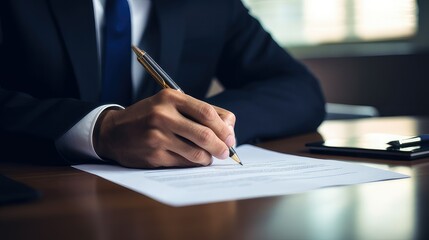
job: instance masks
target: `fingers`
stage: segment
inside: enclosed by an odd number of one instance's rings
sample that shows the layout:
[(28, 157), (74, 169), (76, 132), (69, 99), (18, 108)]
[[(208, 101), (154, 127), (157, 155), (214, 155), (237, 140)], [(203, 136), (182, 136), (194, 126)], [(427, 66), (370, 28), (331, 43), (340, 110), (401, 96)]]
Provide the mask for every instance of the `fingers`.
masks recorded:
[[(182, 136), (201, 148), (206, 150), (212, 155), (220, 159), (226, 159), (229, 155), (229, 150), (227, 145), (220, 139), (216, 135), (213, 130), (205, 126), (196, 123), (186, 118), (183, 118), (175, 122), (172, 122), (171, 125), (172, 129), (180, 136)], [(232, 133), (227, 137), (232, 138)], [(228, 139), (228, 141), (233, 141), (233, 139)]]
[(120, 164), (127, 167), (138, 168), (148, 168), (148, 169), (164, 167), (191, 167), (206, 166), (211, 164), (213, 160), (206, 161), (202, 161), (196, 162), (190, 161), (186, 158), (172, 151), (157, 149), (159, 150), (149, 152), (151, 153), (146, 156), (144, 162), (139, 158), (135, 159), (131, 159), (120, 162)]
[(167, 167), (185, 167), (206, 166), (212, 164), (212, 156), (206, 151), (189, 142), (184, 141), (178, 137), (168, 133), (164, 133), (157, 129), (152, 129), (145, 134), (140, 138), (139, 143), (126, 151), (126, 156), (122, 157), (120, 163), (125, 166), (130, 167), (148, 168)]
[(186, 140), (187, 139), (180, 138), (176, 136), (171, 136), (170, 139), (172, 140), (171, 147), (171, 152), (175, 153), (184, 159), (191, 162), (191, 165), (199, 165), (206, 166), (211, 164), (213, 159), (212, 160), (212, 155), (207, 151), (197, 146), (191, 142)]
[[(231, 113), (223, 109), (216, 107), (216, 108), (204, 102), (183, 94), (169, 91), (164, 91), (159, 98), (164, 98), (177, 107), (177, 111), (182, 115), (171, 117), (165, 116), (164, 121), (161, 125), (169, 126), (174, 133), (187, 139), (204, 149), (217, 158), (224, 159), (229, 156), (229, 148), (235, 144), (235, 139), (234, 132), (231, 125), (235, 124), (235, 116)], [(168, 115), (173, 116), (173, 111), (165, 114)], [(220, 117), (219, 112), (225, 120), (225, 121)]]
[(211, 106), (215, 109), (219, 116), (227, 125), (232, 127), (233, 128), (234, 128), (236, 120), (236, 119), (235, 115), (231, 112), (222, 108), (213, 105)]
[(189, 166), (206, 166), (212, 164), (212, 155), (207, 151), (197, 146), (191, 142), (177, 136), (171, 133), (163, 133), (158, 130), (152, 130), (148, 137), (144, 141), (146, 146), (148, 146), (151, 150), (145, 156), (153, 165), (154, 167)]
[[(209, 104), (191, 97), (185, 95), (185, 97), (181, 97), (176, 103), (178, 111), (182, 113), (183, 115), (200, 124), (208, 128), (222, 141), (229, 147), (233, 146), (235, 142), (233, 127), (235, 123), (235, 116), (230, 112), (224, 109), (217, 107), (215, 107)], [(210, 139), (212, 134), (208, 130), (199, 128), (201, 129), (191, 129), (198, 131), (201, 136), (201, 140), (205, 141), (206, 137), (204, 136), (208, 135)], [(205, 145), (203, 142), (201, 144)]]
[(222, 108), (218, 107), (213, 105), (213, 106), (217, 112), (220, 118), (227, 124), (230, 131), (233, 135), (234, 141), (233, 145), (235, 145), (235, 133), (234, 128), (236, 120), (236, 119), (235, 115), (231, 112)]
[(235, 121), (235, 116), (227, 110), (206, 103), (174, 90), (164, 90), (149, 98), (143, 100), (123, 110), (108, 111), (98, 119), (94, 140), (97, 154), (104, 158), (116, 161), (122, 165), (129, 167), (138, 167), (145, 168), (179, 166), (198, 166), (211, 164), (213, 156), (222, 159), (229, 157), (229, 148), (235, 144), (235, 138), (233, 128)]
[(144, 167), (147, 168), (168, 167), (190, 167), (205, 166), (210, 165), (212, 161), (211, 160), (207, 161), (202, 161), (196, 162), (190, 161), (186, 158), (172, 151), (166, 150), (168, 151), (161, 151), (157, 152), (156, 157), (157, 158), (151, 159), (147, 162), (151, 164), (149, 167)]

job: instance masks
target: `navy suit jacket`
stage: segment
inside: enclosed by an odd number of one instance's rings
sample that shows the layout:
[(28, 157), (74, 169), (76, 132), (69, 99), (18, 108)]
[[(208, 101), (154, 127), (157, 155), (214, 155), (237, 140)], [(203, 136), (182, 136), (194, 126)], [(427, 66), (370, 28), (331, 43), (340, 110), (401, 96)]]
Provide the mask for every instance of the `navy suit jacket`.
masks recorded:
[[(144, 36), (155, 58), (187, 94), (232, 111), (237, 116), (236, 133), (239, 144), (315, 130), (324, 117), (324, 100), (317, 80), (301, 65), (276, 44), (256, 20), (252, 18), (239, 0), (153, 0), (150, 25)], [(55, 149), (55, 141), (91, 110), (100, 105), (98, 102), (101, 86), (92, 0), (1, 0), (0, 5), (0, 144), (1, 148), (0, 159), (11, 160), (26, 159), (30, 161), (75, 163), (88, 161), (85, 159), (62, 159)], [(213, 77), (222, 83), (226, 90), (218, 95), (204, 99)], [(142, 91), (142, 98), (154, 93), (158, 90), (154, 81), (149, 79)]]

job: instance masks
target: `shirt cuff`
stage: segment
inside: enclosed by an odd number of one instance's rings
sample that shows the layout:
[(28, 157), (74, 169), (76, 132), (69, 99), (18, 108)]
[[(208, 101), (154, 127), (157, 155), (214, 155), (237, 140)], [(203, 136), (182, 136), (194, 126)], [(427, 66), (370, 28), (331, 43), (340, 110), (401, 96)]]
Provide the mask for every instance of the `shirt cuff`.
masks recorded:
[(95, 125), (101, 113), (108, 108), (112, 108), (112, 107), (124, 109), (122, 106), (114, 104), (107, 104), (99, 107), (93, 110), (78, 122), (55, 142), (56, 147), (58, 151), (64, 158), (69, 159), (95, 159), (102, 160), (95, 151), (93, 144), (93, 133)]

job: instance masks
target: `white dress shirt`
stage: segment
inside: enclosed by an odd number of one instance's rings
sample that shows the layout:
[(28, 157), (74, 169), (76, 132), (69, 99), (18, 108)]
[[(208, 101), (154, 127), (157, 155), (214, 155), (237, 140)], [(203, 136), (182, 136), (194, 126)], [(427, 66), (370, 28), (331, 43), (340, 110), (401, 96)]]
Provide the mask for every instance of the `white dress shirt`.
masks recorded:
[[(56, 141), (57, 150), (66, 158), (84, 158), (101, 159), (95, 151), (92, 140), (93, 136), (93, 131), (97, 120), (102, 111), (111, 107), (122, 107), (118, 105), (110, 104), (101, 106), (93, 110), (89, 113)], [(132, 45), (138, 46), (142, 38), (149, 16), (149, 12), (151, 5), (151, 0), (128, 0), (131, 15), (132, 35)], [(93, 0), (96, 36), (97, 42), (99, 63), (101, 61), (102, 34), (104, 27), (104, 10), (106, 0)], [(137, 97), (137, 91), (142, 83), (143, 75), (144, 71), (132, 53), (132, 82), (133, 96)]]

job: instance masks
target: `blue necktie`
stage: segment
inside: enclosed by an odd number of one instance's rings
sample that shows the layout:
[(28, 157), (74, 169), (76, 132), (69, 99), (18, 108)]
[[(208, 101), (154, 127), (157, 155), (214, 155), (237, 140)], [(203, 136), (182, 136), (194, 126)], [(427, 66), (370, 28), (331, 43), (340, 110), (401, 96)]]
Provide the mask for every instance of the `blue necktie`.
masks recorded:
[(131, 26), (130, 11), (127, 0), (107, 0), (105, 10), (104, 48), (102, 75), (102, 84), (101, 103), (115, 103), (127, 106), (131, 103)]

